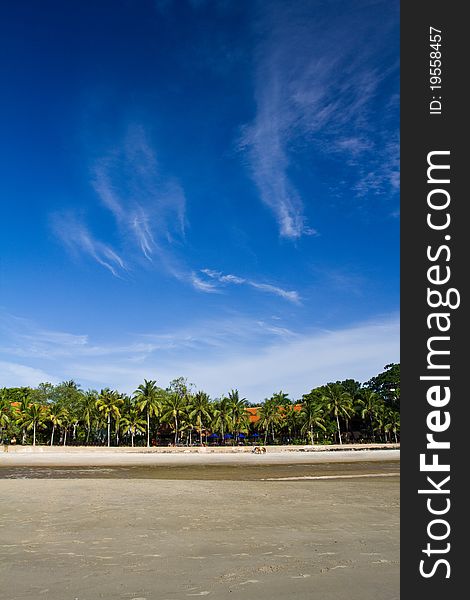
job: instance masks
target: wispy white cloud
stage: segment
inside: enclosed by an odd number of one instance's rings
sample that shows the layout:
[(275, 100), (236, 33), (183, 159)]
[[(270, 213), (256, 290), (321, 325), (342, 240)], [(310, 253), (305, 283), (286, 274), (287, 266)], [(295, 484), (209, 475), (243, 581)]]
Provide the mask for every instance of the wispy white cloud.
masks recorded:
[[(362, 194), (365, 189), (375, 192), (395, 188), (398, 165), (397, 145), (387, 147), (388, 128), (384, 125), (383, 138), (371, 124), (372, 104), (376, 99), (381, 83), (398, 71), (398, 63), (386, 69), (375, 60), (373, 36), (359, 13), (367, 8), (358, 5), (357, 13), (338, 14), (324, 10), (321, 16), (306, 2), (270, 2), (268, 10), (261, 10), (257, 28), (259, 42), (256, 51), (255, 90), (256, 114), (252, 122), (243, 129), (240, 144), (248, 159), (248, 165), (262, 202), (271, 209), (278, 223), (280, 236), (293, 239), (316, 232), (306, 223), (305, 203), (293, 178), (297, 150), (309, 146), (322, 154), (324, 158), (340, 155), (342, 163), (353, 164), (357, 179), (356, 194)], [(363, 162), (369, 163), (369, 172), (363, 172)], [(384, 122), (392, 111), (389, 106), (385, 113)], [(386, 27), (380, 30), (386, 38)], [(365, 36), (369, 39), (367, 44), (362, 43)]]
[(116, 277), (122, 276), (123, 272), (135, 269), (142, 257), (180, 280), (200, 290), (210, 291), (208, 286), (193, 277), (192, 271), (176, 254), (174, 247), (185, 241), (187, 223), (185, 193), (176, 179), (161, 175), (154, 150), (143, 127), (139, 125), (130, 125), (125, 135), (91, 165), (91, 184), (100, 202), (109, 212), (114, 220), (115, 228), (108, 228), (108, 235), (116, 238), (122, 250), (118, 253), (110, 244), (97, 240), (83, 222), (83, 218), (73, 213), (56, 214), (51, 217), (52, 229), (63, 245), (76, 254), (85, 254), (106, 268)]
[(121, 232), (131, 238), (147, 260), (151, 260), (165, 251), (164, 246), (171, 243), (175, 237), (184, 237), (186, 224), (186, 202), (184, 193), (180, 185), (173, 179), (164, 177), (160, 174), (156, 157), (153, 149), (142, 126), (130, 126), (124, 139), (118, 145), (97, 161), (92, 168), (94, 189), (105, 207), (112, 213)]
[(249, 345), (253, 347), (265, 344), (280, 338), (295, 338), (298, 334), (283, 326), (273, 325), (268, 321), (249, 318), (236, 314), (230, 314), (230, 317), (207, 319), (180, 328), (175, 330), (161, 333), (156, 332), (142, 334), (138, 339), (161, 348), (166, 348), (182, 355), (186, 349), (190, 349), (201, 352), (216, 351), (230, 348), (235, 352)]
[(139, 336), (127, 342), (103, 344), (92, 342), (88, 334), (78, 334), (48, 329), (37, 325), (34, 321), (0, 310), (0, 350), (0, 354), (7, 356), (48, 360), (103, 356), (123, 355), (133, 357), (147, 355), (160, 348), (167, 347), (161, 342), (152, 342)]
[(294, 303), (300, 303), (300, 297), (297, 291), (290, 290), (285, 290), (279, 287), (268, 284), (255, 282), (248, 279), (247, 284), (259, 290), (279, 296)]
[(270, 284), (260, 282), (230, 274), (226, 275), (214, 270), (205, 268), (200, 271), (214, 281), (224, 284), (246, 285), (254, 288), (260, 291), (279, 296), (294, 303), (300, 303), (300, 296), (298, 292), (293, 290), (286, 290), (280, 287)]
[(54, 214), (51, 220), (54, 232), (65, 246), (73, 252), (87, 255), (106, 268), (116, 277), (121, 277), (125, 271), (134, 270), (137, 261), (135, 250), (147, 260), (177, 280), (199, 292), (208, 293), (220, 293), (221, 284), (244, 284), (263, 292), (279, 296), (291, 302), (300, 303), (300, 298), (297, 292), (266, 283), (231, 275), (225, 275), (206, 269), (197, 271), (178, 255), (179, 247), (184, 244), (187, 224), (185, 194), (177, 181), (161, 175), (155, 153), (142, 126), (136, 125), (129, 127), (126, 135), (114, 148), (94, 162), (92, 169), (92, 185), (101, 203), (111, 214), (115, 222), (121, 247), (125, 249), (126, 261), (111, 245), (97, 240), (79, 218), (72, 214)]
[(151, 260), (151, 256), (155, 248), (155, 241), (151, 230), (151, 226), (149, 222), (149, 217), (141, 207), (139, 207), (136, 213), (132, 217), (130, 224), (133, 230), (143, 253), (148, 260)]
[[(112, 387), (131, 393), (145, 378), (154, 377), (163, 387), (176, 376), (185, 375), (200, 388), (217, 397), (235, 387), (252, 402), (258, 402), (280, 388), (288, 391), (296, 399), (316, 385), (352, 377), (362, 382), (383, 370), (384, 365), (399, 360), (399, 318), (394, 315), (336, 330), (310, 330), (303, 328), (302, 332), (294, 332), (277, 321), (275, 325), (268, 320), (256, 320), (233, 315), (225, 318), (192, 323), (175, 331), (158, 331), (151, 333), (127, 335), (122, 342), (95, 344), (86, 336), (47, 330), (31, 322), (7, 319), (11, 327), (8, 336), (8, 348), (0, 347), (0, 369), (1, 385), (36, 385), (42, 381), (56, 382), (72, 377), (86, 387)], [(12, 361), (8, 350), (14, 346), (22, 360)], [(34, 349), (42, 344), (43, 356), (34, 355)]]
[(51, 223), (53, 231), (62, 244), (74, 254), (85, 254), (92, 258), (99, 264), (107, 269), (116, 277), (121, 277), (123, 273), (127, 270), (126, 264), (119, 254), (109, 245), (95, 239), (85, 225), (78, 220), (75, 216), (64, 213), (56, 213), (51, 216)]
[(211, 282), (203, 280), (199, 277), (193, 271), (190, 275), (190, 280), (194, 288), (200, 291), (211, 293), (217, 293), (218, 291), (216, 286)]
[(371, 286), (371, 281), (364, 272), (358, 272), (357, 267), (353, 264), (344, 264), (341, 266), (333, 266), (329, 265), (322, 266), (315, 264), (311, 266), (311, 270), (314, 276), (315, 285), (318, 289), (327, 290), (332, 290), (336, 293), (338, 293), (360, 297), (366, 295)]
[(56, 384), (60, 381), (55, 376), (40, 369), (34, 368), (24, 364), (0, 360), (0, 385), (4, 387), (36, 386), (40, 383), (45, 382)]
[[(258, 90), (258, 112), (254, 123), (249, 127), (245, 128), (241, 145), (248, 153), (250, 170), (255, 183), (259, 191), (262, 202), (272, 210), (278, 222), (281, 236), (289, 238), (297, 238), (306, 233), (313, 234), (314, 230), (308, 227), (303, 212), (303, 204), (299, 194), (289, 179), (288, 174), (289, 161), (286, 146), (287, 128), (284, 122), (288, 120), (282, 109), (278, 82), (276, 77), (258, 85), (263, 88)], [(261, 75), (257, 76), (262, 79)]]
[(267, 345), (262, 349), (241, 353), (236, 357), (227, 358), (222, 355), (216, 360), (209, 361), (197, 360), (179, 368), (183, 373), (213, 394), (220, 394), (231, 387), (238, 387), (242, 395), (255, 402), (269, 396), (275, 391), (281, 389), (288, 391), (296, 399), (314, 387), (332, 381), (353, 378), (363, 382), (380, 372), (387, 363), (399, 361), (399, 320), (393, 317), (378, 321), (365, 323), (347, 328), (331, 331), (321, 331), (305, 333), (293, 339)]
[(233, 314), (229, 318), (209, 319), (187, 325), (175, 330), (145, 333), (123, 333), (116, 342), (96, 342), (87, 334), (79, 334), (47, 329), (28, 319), (16, 316), (0, 309), (0, 361), (2, 355), (9, 360), (13, 357), (30, 360), (46, 364), (50, 361), (55, 361), (59, 365), (66, 365), (62, 372), (70, 373), (76, 363), (92, 361), (101, 357), (108, 359), (112, 358), (117, 363), (143, 363), (149, 356), (169, 357), (172, 353), (182, 356), (189, 351), (206, 352), (227, 348), (228, 339), (232, 350), (243, 347), (248, 343), (252, 346), (280, 337), (293, 338), (296, 334), (287, 328)]

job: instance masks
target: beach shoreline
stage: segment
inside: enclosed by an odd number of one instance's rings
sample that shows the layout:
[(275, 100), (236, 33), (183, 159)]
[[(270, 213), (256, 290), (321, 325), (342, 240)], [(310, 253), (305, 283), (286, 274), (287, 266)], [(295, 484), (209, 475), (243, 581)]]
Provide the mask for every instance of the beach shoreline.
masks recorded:
[(29, 466), (52, 466), (56, 467), (81, 466), (154, 466), (214, 465), (305, 464), (345, 462), (398, 461), (400, 456), (400, 448), (367, 448), (363, 446), (337, 449), (307, 450), (288, 451), (279, 449), (283, 447), (267, 447), (267, 454), (254, 454), (251, 447), (244, 447), (242, 452), (236, 447), (231, 451), (215, 452), (206, 448), (190, 449), (179, 448), (151, 449), (69, 447), (65, 448), (55, 447), (39, 447), (23, 446), (14, 447), (14, 451), (0, 452), (0, 467)]
[[(214, 453), (241, 453), (252, 452), (255, 446), (163, 446), (147, 447), (143, 446), (135, 447), (121, 446), (117, 447), (97, 446), (78, 446), (72, 445), (68, 446), (32, 445), (14, 445), (0, 444), (0, 452), (21, 453), (39, 453), (44, 452), (63, 453), (78, 452), (93, 453), (97, 452), (112, 453)], [(399, 449), (400, 443), (371, 443), (367, 444), (292, 445), (263, 445), (267, 452), (319, 452), (352, 451)]]

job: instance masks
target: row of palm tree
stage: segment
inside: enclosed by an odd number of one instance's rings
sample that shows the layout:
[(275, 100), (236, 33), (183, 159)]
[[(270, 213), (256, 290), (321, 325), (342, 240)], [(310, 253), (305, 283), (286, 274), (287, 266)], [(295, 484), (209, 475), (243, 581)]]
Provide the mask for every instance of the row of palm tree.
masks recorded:
[[(313, 433), (315, 428), (325, 429), (325, 413), (333, 418), (336, 426), (337, 441), (342, 445), (344, 433), (349, 433), (351, 423), (355, 420), (356, 424), (364, 431), (372, 441), (376, 441), (376, 437), (380, 437), (384, 441), (391, 441), (398, 442), (398, 438), (400, 426), (400, 414), (396, 407), (389, 406), (384, 399), (376, 392), (367, 388), (357, 388), (353, 394), (342, 382), (331, 383), (311, 391), (308, 395), (303, 396), (304, 401), (302, 406), (308, 425), (311, 442), (313, 444)], [(346, 430), (342, 431), (341, 422)]]
[(178, 378), (165, 389), (158, 386), (155, 380), (145, 380), (130, 396), (108, 388), (82, 391), (73, 380), (58, 385), (42, 384), (36, 388), (4, 388), (0, 390), (0, 439), (21, 437), (21, 443), (31, 442), (36, 446), (39, 431), (50, 445), (73, 443), (119, 445), (145, 442), (148, 447), (153, 443), (171, 440), (174, 445), (180, 443), (204, 445), (210, 439), (224, 442), (228, 437), (235, 445), (246, 439), (262, 439), (264, 443), (340, 443), (361, 439), (372, 441), (399, 441), (400, 417), (398, 408), (377, 391), (352, 380), (327, 384), (313, 389), (296, 402), (291, 401), (285, 392), (275, 393), (254, 410), (245, 399), (240, 397), (238, 390), (233, 390), (222, 398), (213, 400), (203, 391), (192, 392), (192, 386), (183, 378)]

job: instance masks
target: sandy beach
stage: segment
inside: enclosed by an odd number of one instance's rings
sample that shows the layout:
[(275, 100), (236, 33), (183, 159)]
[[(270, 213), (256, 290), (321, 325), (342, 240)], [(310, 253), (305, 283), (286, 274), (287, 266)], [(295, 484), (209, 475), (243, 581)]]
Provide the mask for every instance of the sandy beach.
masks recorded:
[(0, 540), (2, 596), (6, 600), (116, 600), (173, 600), (196, 597), (227, 598), (358, 600), (392, 600), (399, 597), (399, 450), (352, 451), (320, 452), (271, 452), (263, 456), (245, 454), (144, 454), (95, 452), (84, 462), (83, 453), (1, 453), (0, 458), (1, 519)]
[(350, 445), (346, 447), (306, 446), (296, 450), (295, 447), (267, 447), (267, 453), (263, 455), (254, 455), (251, 447), (199, 448), (133, 448), (78, 447), (40, 446), (34, 448), (30, 446), (5, 447), (0, 453), (0, 468), (10, 465), (23, 466), (139, 466), (153, 465), (226, 464), (260, 464), (264, 463), (277, 464), (308, 464), (329, 462), (399, 460), (399, 445), (377, 445), (376, 447), (363, 445)]

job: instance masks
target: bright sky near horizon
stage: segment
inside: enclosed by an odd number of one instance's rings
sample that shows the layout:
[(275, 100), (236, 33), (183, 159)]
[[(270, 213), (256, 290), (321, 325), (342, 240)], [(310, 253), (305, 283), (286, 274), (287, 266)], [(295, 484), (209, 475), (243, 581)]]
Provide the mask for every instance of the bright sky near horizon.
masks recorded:
[(3, 53), (2, 134), (0, 305), (0, 386), (31, 385), (73, 379), (86, 388), (112, 387), (130, 393), (147, 377), (163, 387), (180, 375), (217, 398), (234, 388), (254, 403), (282, 389), (294, 399), (318, 385), (351, 377), (363, 382), (399, 360), (399, 1), (155, 0), (42, 0), (3, 3), (0, 24)]

